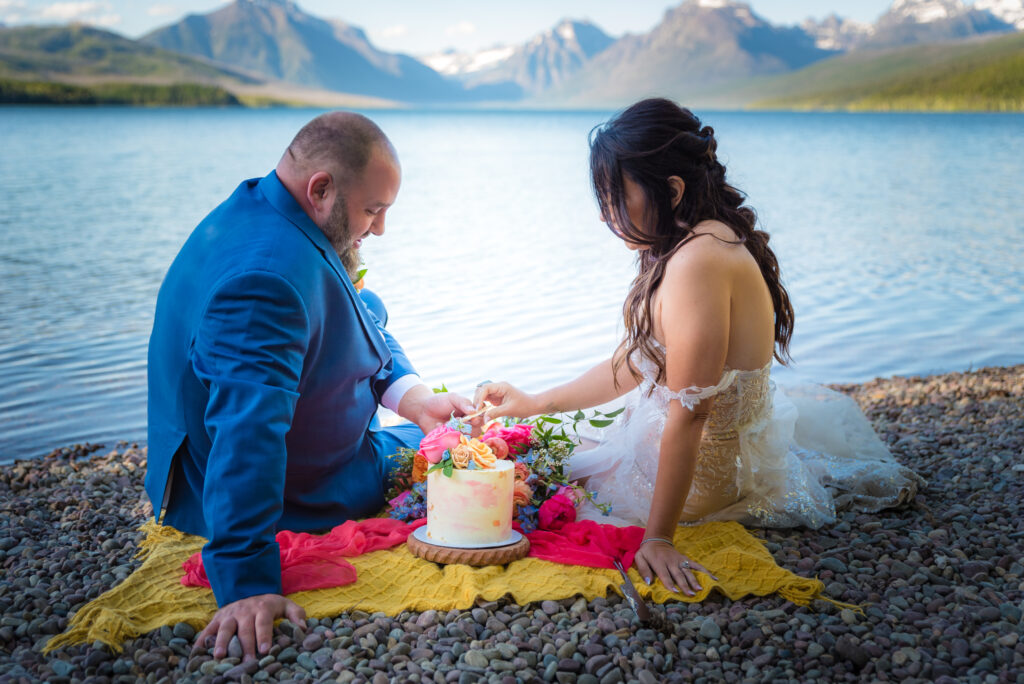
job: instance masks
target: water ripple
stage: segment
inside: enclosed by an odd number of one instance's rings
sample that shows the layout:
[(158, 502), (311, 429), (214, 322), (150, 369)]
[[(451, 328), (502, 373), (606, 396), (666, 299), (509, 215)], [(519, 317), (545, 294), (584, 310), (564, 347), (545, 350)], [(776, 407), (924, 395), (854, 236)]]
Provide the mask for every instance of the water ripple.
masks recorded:
[[(1024, 257), (1019, 246), (1024, 230), (1018, 183), (1024, 175), (1024, 117), (1017, 115), (890, 115), (710, 113), (732, 181), (748, 193), (772, 239), (797, 311), (793, 367), (777, 373), (828, 382), (860, 381), (879, 376), (926, 373), (1024, 361)], [(259, 111), (3, 108), (0, 112), (0, 187), (4, 187), (0, 215), (0, 363), (4, 381), (0, 391), (0, 461), (35, 456), (71, 442), (145, 438), (146, 349), (156, 294), (167, 266), (195, 224), (245, 179), (268, 172), (294, 133), (314, 112), (296, 110)], [(612, 353), (621, 333), (621, 304), (633, 274), (633, 258), (598, 220), (587, 176), (587, 131), (606, 117), (599, 113), (495, 113), (383, 112), (372, 114), (400, 150), (404, 179), (399, 201), (389, 212), (388, 234), (365, 247), (369, 286), (386, 300), (393, 330), (427, 381), (469, 393), (481, 379), (508, 379), (532, 391), (569, 379)]]

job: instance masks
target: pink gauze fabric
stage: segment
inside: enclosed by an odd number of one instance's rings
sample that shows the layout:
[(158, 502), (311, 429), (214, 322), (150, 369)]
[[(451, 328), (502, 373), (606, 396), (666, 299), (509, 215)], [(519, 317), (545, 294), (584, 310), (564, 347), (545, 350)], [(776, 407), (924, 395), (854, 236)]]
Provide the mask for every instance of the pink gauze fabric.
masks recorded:
[[(326, 536), (284, 531), (277, 533), (276, 540), (280, 546), (282, 575), (282, 590), (285, 595), (296, 592), (351, 584), (357, 580), (356, 569), (343, 557), (353, 557), (374, 551), (390, 548), (405, 542), (414, 527), (403, 522), (388, 518), (372, 518), (358, 521), (348, 521), (334, 528)], [(182, 565), (186, 573), (181, 581), (184, 586), (210, 587), (200, 553), (196, 553)]]
[[(427, 522), (424, 518), (408, 524), (387, 517), (344, 522), (325, 535), (282, 531), (276, 535), (281, 554), (283, 594), (348, 585), (358, 580), (356, 570), (345, 558), (393, 547), (405, 542), (411, 532)], [(565, 523), (559, 530), (538, 530), (526, 535), (531, 545), (529, 556), (556, 563), (597, 568), (614, 568), (614, 559), (618, 558), (626, 569), (630, 567), (643, 537), (644, 528), (604, 525), (591, 521)], [(185, 574), (181, 581), (184, 586), (210, 587), (200, 552), (196, 553), (183, 564)]]

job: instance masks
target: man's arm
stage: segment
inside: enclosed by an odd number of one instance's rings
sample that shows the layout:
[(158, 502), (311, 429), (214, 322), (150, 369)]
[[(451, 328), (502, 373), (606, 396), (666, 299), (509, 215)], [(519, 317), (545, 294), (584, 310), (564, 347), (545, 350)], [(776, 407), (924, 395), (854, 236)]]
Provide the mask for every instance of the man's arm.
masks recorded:
[(211, 536), (203, 551), (204, 565), (220, 609), (198, 642), (217, 632), (214, 655), (221, 658), (236, 631), (247, 656), (254, 655), (257, 640), (261, 654), (269, 645), (273, 619), (286, 613), (297, 616), (302, 609), (281, 596), (280, 552), (274, 532), (282, 511), (287, 457), (285, 437), (291, 425), (298, 396), (298, 387), (309, 337), (309, 321), (299, 293), (279, 275), (263, 272), (248, 272), (221, 283), (205, 308), (191, 354), (194, 371), (210, 392), (204, 423), (212, 444), (207, 464), (203, 495), (203, 512)]

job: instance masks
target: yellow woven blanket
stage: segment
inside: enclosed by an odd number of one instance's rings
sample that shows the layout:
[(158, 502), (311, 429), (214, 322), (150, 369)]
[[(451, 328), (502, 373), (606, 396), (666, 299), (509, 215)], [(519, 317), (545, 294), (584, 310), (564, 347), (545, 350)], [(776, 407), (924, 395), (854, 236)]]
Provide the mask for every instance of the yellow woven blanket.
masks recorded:
[[(290, 598), (304, 607), (309, 618), (332, 617), (353, 609), (397, 615), (403, 611), (447, 610), (471, 608), (477, 599), (494, 600), (507, 595), (519, 605), (546, 599), (560, 599), (580, 595), (589, 600), (618, 590), (621, 578), (617, 571), (565, 565), (529, 558), (501, 566), (478, 568), (462, 565), (440, 566), (413, 556), (404, 545), (348, 559), (358, 571), (358, 581), (348, 586), (295, 593)], [(66, 632), (52, 638), (44, 649), (48, 651), (68, 645), (99, 641), (120, 652), (124, 641), (162, 627), (184, 621), (198, 630), (206, 626), (218, 607), (210, 589), (181, 586), (182, 563), (204, 545), (205, 540), (150, 521), (141, 528), (146, 534), (139, 552), (144, 563), (124, 581), (75, 613)], [(778, 566), (760, 541), (738, 523), (728, 522), (678, 528), (674, 540), (677, 547), (698, 560), (719, 577), (718, 583), (702, 576), (708, 583), (694, 598), (669, 592), (657, 581), (649, 588), (634, 570), (628, 571), (642, 598), (660, 603), (670, 600), (699, 602), (714, 588), (733, 600), (752, 594), (762, 596), (775, 593), (802, 606), (821, 596), (823, 585), (819, 580), (800, 577)]]

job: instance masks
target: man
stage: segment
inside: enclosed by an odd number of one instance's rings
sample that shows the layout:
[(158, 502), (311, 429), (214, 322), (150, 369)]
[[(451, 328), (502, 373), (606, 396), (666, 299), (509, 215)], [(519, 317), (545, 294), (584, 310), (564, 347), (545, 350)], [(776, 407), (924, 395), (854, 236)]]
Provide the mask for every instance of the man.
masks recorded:
[[(400, 446), (415, 446), (424, 433), (451, 416), (472, 410), (468, 401), (455, 395), (433, 394), (419, 379), (398, 343), (359, 299), (343, 264), (369, 235), (383, 235), (386, 215), (400, 188), (400, 169), (394, 149), (382, 131), (366, 117), (336, 111), (316, 118), (300, 130), (271, 175), (245, 182), (199, 224), (174, 261), (160, 289), (149, 350), (149, 459), (146, 487), (158, 519), (182, 531), (207, 537), (202, 559), (220, 609), (196, 643), (216, 634), (213, 656), (222, 657), (236, 632), (247, 659), (270, 650), (274, 618), (305, 619), (302, 608), (282, 596), (277, 530), (324, 531), (348, 519), (370, 516), (384, 505), (388, 456)], [(381, 431), (373, 418), (381, 403), (414, 423)]]

